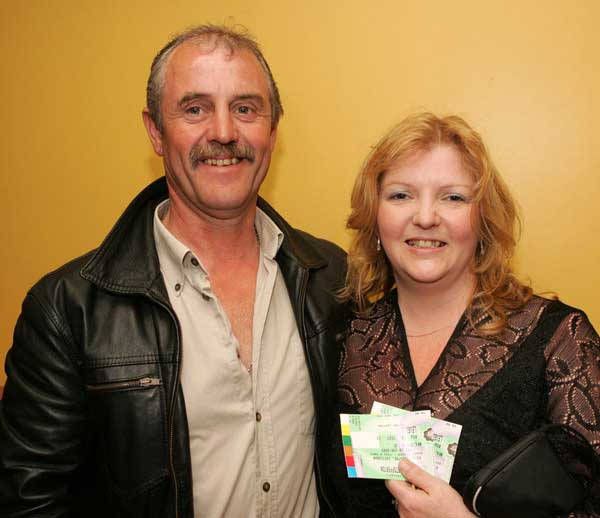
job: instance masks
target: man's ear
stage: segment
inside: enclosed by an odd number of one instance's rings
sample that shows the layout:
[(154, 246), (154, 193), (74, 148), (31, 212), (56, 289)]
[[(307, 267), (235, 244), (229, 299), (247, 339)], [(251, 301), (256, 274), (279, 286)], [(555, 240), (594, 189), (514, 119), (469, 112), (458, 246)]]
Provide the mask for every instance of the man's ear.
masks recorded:
[(277, 126), (276, 126), (271, 130), (270, 141), (270, 148), (271, 152), (273, 152), (275, 147), (277, 136)]
[(156, 154), (162, 157), (163, 155), (162, 134), (156, 125), (150, 114), (148, 108), (144, 108), (142, 112), (143, 122), (145, 126), (152, 145), (154, 150)]

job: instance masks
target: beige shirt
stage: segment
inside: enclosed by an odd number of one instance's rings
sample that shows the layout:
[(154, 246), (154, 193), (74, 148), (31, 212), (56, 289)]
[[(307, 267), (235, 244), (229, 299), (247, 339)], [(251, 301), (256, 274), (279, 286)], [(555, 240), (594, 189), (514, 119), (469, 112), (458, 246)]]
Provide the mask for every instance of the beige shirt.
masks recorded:
[(253, 325), (252, 370), (248, 372), (238, 358), (239, 343), (233, 334), (228, 317), (211, 289), (209, 276), (197, 257), (170, 233), (161, 220), (168, 207), (168, 200), (157, 207), (154, 219), (154, 235), (161, 268), (171, 303), (180, 323), (182, 334), (182, 361), (181, 378), (188, 420), (192, 465), (195, 518), (248, 517), (273, 518), (317, 518), (319, 511), (313, 467), (314, 449), (314, 408), (305, 357), (285, 283), (274, 257), (284, 238), (283, 234), (267, 215), (257, 208), (255, 226), (260, 244), (260, 257), (257, 275)]

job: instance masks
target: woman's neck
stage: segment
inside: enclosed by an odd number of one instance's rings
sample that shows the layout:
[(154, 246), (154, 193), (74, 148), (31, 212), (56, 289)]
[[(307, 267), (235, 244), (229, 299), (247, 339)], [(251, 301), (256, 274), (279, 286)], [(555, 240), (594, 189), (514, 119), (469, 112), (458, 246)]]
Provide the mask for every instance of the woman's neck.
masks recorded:
[(397, 283), (397, 290), (398, 302), (406, 330), (407, 335), (417, 336), (445, 328), (450, 328), (455, 326), (469, 304), (475, 289), (475, 277), (470, 277), (459, 283), (455, 283), (451, 286), (445, 287), (441, 286), (436, 283), (429, 284), (421, 283)]

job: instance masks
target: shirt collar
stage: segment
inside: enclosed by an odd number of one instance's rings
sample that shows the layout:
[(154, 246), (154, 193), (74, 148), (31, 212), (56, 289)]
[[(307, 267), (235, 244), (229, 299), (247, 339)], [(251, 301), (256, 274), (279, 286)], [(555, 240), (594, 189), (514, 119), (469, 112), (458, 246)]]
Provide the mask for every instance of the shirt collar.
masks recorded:
[[(184, 244), (180, 241), (167, 229), (162, 220), (169, 206), (169, 200), (167, 199), (160, 203), (156, 208), (154, 212), (154, 233), (155, 243), (162, 273), (166, 284), (173, 288), (177, 297), (181, 294), (186, 283), (185, 265), (194, 257), (192, 251)], [(207, 277), (207, 273), (199, 262), (199, 272), (203, 277)]]
[[(194, 256), (193, 252), (167, 229), (162, 220), (169, 207), (169, 199), (159, 203), (154, 212), (154, 233), (155, 243), (162, 271), (166, 282), (174, 285), (180, 284), (180, 293), (186, 281), (185, 266)], [(255, 229), (259, 242), (261, 253), (264, 257), (273, 260), (282, 244), (284, 239), (284, 234), (268, 215), (257, 206), (255, 220)], [(199, 260), (198, 269), (203, 278), (209, 276)]]
[(257, 206), (255, 220), (255, 228), (259, 240), (261, 252), (263, 255), (270, 259), (274, 259), (284, 239), (284, 234), (268, 215)]

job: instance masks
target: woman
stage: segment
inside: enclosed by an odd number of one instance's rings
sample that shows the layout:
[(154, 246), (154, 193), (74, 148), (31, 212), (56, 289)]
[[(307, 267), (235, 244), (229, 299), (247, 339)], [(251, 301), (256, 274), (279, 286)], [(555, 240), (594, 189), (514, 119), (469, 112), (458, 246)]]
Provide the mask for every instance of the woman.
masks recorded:
[[(524, 435), (546, 422), (561, 423), (579, 432), (600, 453), (600, 339), (583, 312), (532, 294), (532, 290), (513, 276), (510, 264), (515, 245), (516, 206), (492, 162), (479, 135), (457, 116), (441, 118), (425, 113), (407, 118), (390, 131), (370, 153), (355, 183), (348, 227), (357, 231), (348, 256), (349, 269), (344, 297), (353, 301), (357, 310), (349, 325), (340, 366), (338, 390), (340, 413), (369, 413), (374, 400), (408, 410), (429, 409), (435, 417), (463, 425), (450, 485), (407, 462), (399, 467), (409, 482), (387, 482), (388, 492), (381, 481), (346, 478), (338, 435), (332, 444), (337, 450), (330, 475), (338, 486), (341, 515), (350, 517), (459, 518), (475, 516), (464, 506), (460, 494), (467, 478)], [(600, 482), (591, 480), (591, 466), (596, 460), (593, 453), (589, 464), (576, 467), (587, 486), (595, 485), (585, 505), (590, 510), (576, 516), (592, 516)]]

